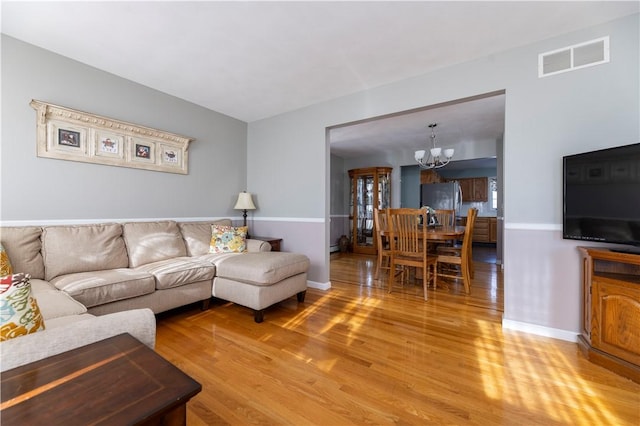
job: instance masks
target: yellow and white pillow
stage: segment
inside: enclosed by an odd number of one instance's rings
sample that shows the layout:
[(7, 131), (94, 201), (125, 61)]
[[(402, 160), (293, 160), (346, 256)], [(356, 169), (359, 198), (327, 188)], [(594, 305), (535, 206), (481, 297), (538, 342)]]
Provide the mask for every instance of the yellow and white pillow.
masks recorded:
[(8, 255), (1, 243), (0, 244), (0, 277), (2, 277), (13, 274), (13, 270), (11, 264), (9, 260)]
[(238, 227), (219, 225), (212, 225), (212, 234), (209, 253), (241, 253), (247, 251), (246, 242), (246, 238), (248, 230), (248, 226)]
[(19, 273), (0, 277), (0, 341), (3, 341), (20, 336), (30, 334), (45, 329), (44, 321), (36, 300), (31, 295), (30, 274)]

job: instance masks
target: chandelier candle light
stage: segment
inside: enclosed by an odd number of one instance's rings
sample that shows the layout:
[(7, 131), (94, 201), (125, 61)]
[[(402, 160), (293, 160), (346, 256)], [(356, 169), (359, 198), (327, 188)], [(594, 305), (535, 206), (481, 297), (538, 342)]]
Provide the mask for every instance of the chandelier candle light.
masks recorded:
[(431, 129), (430, 139), (431, 137), (432, 147), (429, 152), (429, 156), (425, 159), (426, 150), (419, 150), (415, 151), (415, 159), (421, 168), (426, 169), (431, 169), (443, 167), (449, 163), (454, 154), (454, 149), (452, 148), (444, 149), (444, 158), (441, 157), (443, 150), (436, 146), (436, 136), (434, 130), (438, 123), (434, 123), (427, 126)]

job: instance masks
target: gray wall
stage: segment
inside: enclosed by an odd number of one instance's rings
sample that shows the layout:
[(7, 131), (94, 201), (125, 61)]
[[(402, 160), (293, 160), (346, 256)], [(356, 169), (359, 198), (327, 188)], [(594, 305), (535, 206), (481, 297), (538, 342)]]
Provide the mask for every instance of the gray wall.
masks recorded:
[[(326, 134), (327, 127), (500, 90), (506, 90), (506, 114), (504, 142), (505, 288), (504, 324), (513, 328), (523, 327), (539, 333), (552, 333), (559, 337), (572, 339), (579, 330), (579, 261), (575, 242), (562, 241), (560, 228), (562, 213), (562, 156), (571, 153), (632, 143), (640, 141), (639, 62), (639, 14), (613, 22), (443, 69), (428, 74), (330, 101), (272, 118), (250, 123), (248, 142), (248, 182), (250, 187), (258, 187), (262, 198), (269, 200), (265, 208), (264, 229), (283, 229), (282, 222), (289, 222), (296, 231), (288, 234), (292, 242), (318, 255), (314, 259), (314, 276), (317, 281), (329, 281), (328, 249), (329, 173)], [(601, 37), (611, 35), (611, 63), (605, 64), (541, 79), (537, 78), (537, 57), (540, 53)], [(276, 167), (277, 183), (264, 178)]]
[[(2, 34), (2, 94), (1, 199), (0, 216), (3, 221), (52, 221), (61, 220), (214, 217), (230, 217), (239, 215), (232, 207), (238, 192), (246, 188), (246, 123), (217, 113), (6, 36)], [(42, 158), (36, 157), (35, 112), (28, 104), (33, 98), (43, 101), (195, 138), (189, 148), (189, 175), (183, 175)]]

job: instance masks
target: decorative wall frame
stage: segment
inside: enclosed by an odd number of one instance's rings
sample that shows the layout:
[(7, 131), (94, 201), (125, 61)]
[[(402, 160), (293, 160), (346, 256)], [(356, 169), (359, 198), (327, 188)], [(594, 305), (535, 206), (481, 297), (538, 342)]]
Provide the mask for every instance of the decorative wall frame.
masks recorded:
[(37, 156), (41, 157), (158, 171), (183, 174), (188, 174), (188, 145), (194, 139), (105, 117), (51, 104), (33, 99), (30, 104), (37, 112)]

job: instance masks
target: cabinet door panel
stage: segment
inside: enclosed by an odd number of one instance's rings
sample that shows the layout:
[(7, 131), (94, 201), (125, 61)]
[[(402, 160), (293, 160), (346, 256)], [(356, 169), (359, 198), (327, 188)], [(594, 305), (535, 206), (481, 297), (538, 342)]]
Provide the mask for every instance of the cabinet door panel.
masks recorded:
[(640, 302), (637, 289), (631, 288), (634, 284), (617, 283), (594, 278), (593, 283), (596, 293), (597, 300), (593, 300), (598, 307), (594, 311), (593, 326), (591, 336), (592, 346), (635, 364), (640, 364), (640, 321)]

